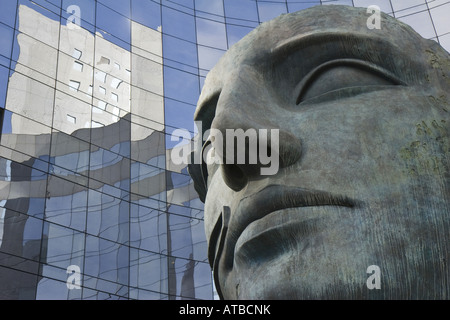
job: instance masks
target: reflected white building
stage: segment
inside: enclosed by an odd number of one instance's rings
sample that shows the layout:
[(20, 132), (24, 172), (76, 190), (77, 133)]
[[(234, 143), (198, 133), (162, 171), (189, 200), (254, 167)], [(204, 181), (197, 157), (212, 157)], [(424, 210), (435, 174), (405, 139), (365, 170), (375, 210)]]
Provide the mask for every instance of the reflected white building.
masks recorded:
[[(161, 32), (132, 21), (131, 52), (105, 39), (100, 32), (93, 33), (72, 23), (63, 25), (24, 5), (18, 5), (19, 20), (16, 50), (19, 58), (9, 79), (4, 120), (10, 130), (3, 130), (0, 147), (2, 179), (0, 183), (1, 210), (0, 227), (0, 248), (2, 265), (10, 267), (17, 262), (12, 256), (31, 265), (30, 269), (10, 272), (12, 268), (0, 271), (1, 298), (73, 299), (147, 299), (163, 299), (180, 294), (196, 298), (194, 274), (199, 262), (208, 270), (203, 251), (193, 250), (192, 238), (204, 250), (201, 209), (194, 209), (195, 219), (169, 214), (170, 208), (177, 204), (182, 205), (198, 197), (185, 171), (186, 184), (168, 190), (167, 183), (171, 180), (165, 169), (166, 165), (180, 174), (186, 167), (166, 164), (166, 156), (170, 151), (165, 149), (162, 48)], [(82, 273), (82, 290), (70, 290), (66, 285), (68, 265), (79, 265)], [(211, 275), (206, 271), (202, 286), (207, 288), (205, 299), (212, 296)], [(23, 241), (10, 241), (12, 229), (24, 235)], [(28, 278), (19, 279), (18, 271), (36, 275), (35, 283)], [(175, 239), (180, 232), (183, 237), (181, 242)], [(31, 228), (32, 239), (25, 238)], [(177, 254), (177, 250), (186, 251), (187, 244), (188, 253)], [(186, 234), (192, 239), (186, 244)]]

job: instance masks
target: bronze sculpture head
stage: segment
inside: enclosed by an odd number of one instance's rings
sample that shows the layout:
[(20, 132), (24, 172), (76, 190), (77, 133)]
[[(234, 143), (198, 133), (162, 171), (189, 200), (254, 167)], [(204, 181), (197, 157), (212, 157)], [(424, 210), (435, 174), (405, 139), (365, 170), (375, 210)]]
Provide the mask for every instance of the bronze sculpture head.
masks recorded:
[[(450, 55), (434, 41), (424, 39), (408, 26), (385, 14), (381, 14), (381, 29), (368, 29), (366, 23), (368, 16), (366, 9), (341, 6), (319, 6), (282, 16), (259, 26), (229, 50), (208, 75), (196, 109), (195, 120), (202, 121), (204, 130), (213, 129), (224, 134), (227, 129), (260, 129), (279, 130), (279, 144), (269, 145), (270, 153), (278, 154), (280, 166), (275, 174), (261, 175), (262, 163), (217, 163), (190, 166), (190, 172), (205, 206), (205, 225), (209, 248), (209, 256), (219, 294), (226, 299), (417, 299), (450, 298), (449, 277), (450, 225), (450, 140)], [(366, 286), (367, 266), (379, 265), (381, 289), (371, 289)], [(220, 153), (226, 150), (207, 142)]]

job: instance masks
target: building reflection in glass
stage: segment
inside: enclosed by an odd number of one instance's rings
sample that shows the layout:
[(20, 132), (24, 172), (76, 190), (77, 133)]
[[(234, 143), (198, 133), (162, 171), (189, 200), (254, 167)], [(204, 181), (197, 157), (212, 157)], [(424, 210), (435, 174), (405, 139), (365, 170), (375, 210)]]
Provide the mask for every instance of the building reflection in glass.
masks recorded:
[[(167, 171), (165, 126), (163, 90), (162, 41), (161, 32), (132, 21), (131, 39), (123, 39), (132, 45), (129, 50), (103, 36), (102, 32), (83, 28), (77, 25), (60, 23), (49, 11), (44, 14), (28, 3), (18, 5), (18, 30), (13, 51), (17, 59), (10, 75), (3, 119), (0, 153), (1, 188), (0, 251), (0, 290), (2, 299), (211, 299), (213, 294), (210, 273), (204, 252), (205, 241), (202, 235), (202, 208), (198, 202), (189, 207), (196, 197), (185, 168), (175, 168), (176, 172)], [(81, 266), (82, 290), (68, 290), (66, 268), (71, 265)], [(107, 24), (96, 27), (107, 29)]]
[[(314, 5), (343, 4), (366, 7), (374, 3), (368, 0), (311, 1), (191, 0), (126, 0), (116, 1), (94, 0), (2, 0), (0, 14), (0, 113), (1, 117), (0, 166), (0, 299), (214, 299), (214, 294), (203, 229), (203, 205), (198, 198), (184, 165), (175, 165), (170, 158), (171, 151), (178, 142), (171, 141), (170, 134), (177, 128), (189, 129), (194, 135), (193, 113), (205, 76), (227, 49), (262, 22), (282, 13), (297, 11)], [(417, 0), (412, 4), (400, 1), (382, 0), (376, 3), (382, 10), (409, 24), (424, 37), (438, 41), (445, 49), (450, 50), (449, 2)], [(80, 266), (81, 289), (67, 289), (69, 265)]]

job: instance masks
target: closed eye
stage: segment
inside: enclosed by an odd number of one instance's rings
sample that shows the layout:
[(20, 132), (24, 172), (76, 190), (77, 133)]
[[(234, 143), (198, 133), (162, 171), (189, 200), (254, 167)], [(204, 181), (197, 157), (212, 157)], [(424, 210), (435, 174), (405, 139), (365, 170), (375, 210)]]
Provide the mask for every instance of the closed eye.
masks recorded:
[(407, 84), (391, 72), (372, 63), (366, 61), (354, 59), (340, 59), (327, 62), (314, 69), (305, 76), (296, 88), (297, 96), (296, 104), (307, 103), (316, 103), (348, 97), (371, 91), (384, 89), (388, 86), (399, 85), (405, 85)]

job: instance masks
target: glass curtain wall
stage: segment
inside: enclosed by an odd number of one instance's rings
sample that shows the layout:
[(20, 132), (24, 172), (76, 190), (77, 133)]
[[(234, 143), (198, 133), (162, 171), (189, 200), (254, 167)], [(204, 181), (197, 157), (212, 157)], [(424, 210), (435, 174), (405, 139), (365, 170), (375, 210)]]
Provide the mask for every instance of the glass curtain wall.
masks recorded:
[[(342, 4), (363, 7), (376, 4), (385, 12), (409, 24), (424, 37), (437, 41), (450, 51), (450, 25), (446, 13), (450, 12), (450, 1), (440, 0), (351, 0), (330, 1), (244, 0), (2, 0), (0, 4), (0, 264), (0, 299), (212, 299), (216, 298), (207, 256), (207, 246), (203, 228), (203, 206), (194, 189), (185, 165), (172, 162), (171, 153), (196, 134), (193, 113), (206, 75), (228, 48), (261, 23), (282, 14), (318, 5)], [(172, 138), (173, 130), (183, 128), (191, 133), (184, 141)]]

